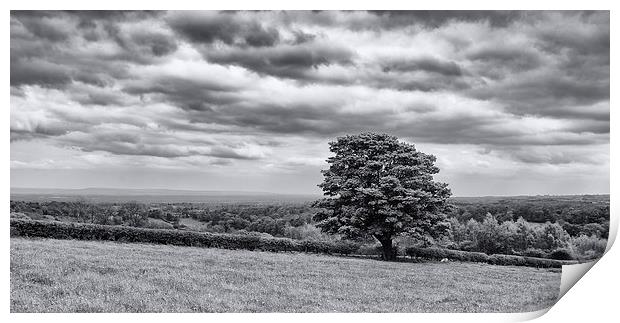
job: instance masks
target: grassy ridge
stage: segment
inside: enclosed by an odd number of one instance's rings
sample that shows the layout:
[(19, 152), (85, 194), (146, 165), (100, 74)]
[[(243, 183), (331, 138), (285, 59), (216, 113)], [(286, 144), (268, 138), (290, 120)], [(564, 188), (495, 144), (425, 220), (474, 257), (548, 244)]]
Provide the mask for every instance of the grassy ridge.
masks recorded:
[(87, 241), (11, 238), (11, 312), (489, 312), (510, 312), (533, 311), (551, 306), (558, 296), (561, 272), (556, 269), (542, 269), (469, 263), (395, 263), (299, 253), (291, 254), (155, 245), (134, 243), (128, 244), (105, 241)]

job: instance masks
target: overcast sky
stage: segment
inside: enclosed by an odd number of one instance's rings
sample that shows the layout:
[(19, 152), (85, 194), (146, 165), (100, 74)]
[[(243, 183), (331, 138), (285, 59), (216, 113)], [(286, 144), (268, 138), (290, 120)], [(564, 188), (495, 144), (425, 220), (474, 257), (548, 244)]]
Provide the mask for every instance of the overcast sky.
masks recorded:
[(436, 155), (441, 172), (435, 178), (448, 183), (456, 196), (609, 193), (609, 12), (281, 12), (11, 12), (11, 186), (18, 187), (78, 188), (99, 187), (266, 191), (290, 193), (319, 193), (320, 169), (327, 168), (328, 142), (340, 135), (370, 131), (390, 133), (416, 145), (419, 150)]

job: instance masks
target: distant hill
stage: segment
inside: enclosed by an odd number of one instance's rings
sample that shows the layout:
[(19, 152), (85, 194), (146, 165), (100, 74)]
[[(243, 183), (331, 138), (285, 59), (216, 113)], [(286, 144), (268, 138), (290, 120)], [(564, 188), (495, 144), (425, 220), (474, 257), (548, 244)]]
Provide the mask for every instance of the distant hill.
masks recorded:
[(208, 191), (186, 190), (158, 189), (128, 189), (106, 188), (62, 189), (38, 188), (11, 188), (11, 200), (39, 201), (48, 201), (52, 200), (61, 201), (69, 201), (82, 199), (95, 202), (123, 202), (128, 201), (180, 203), (185, 202), (190, 203), (213, 202), (229, 203), (236, 202), (298, 202), (311, 201), (321, 197), (317, 195), (282, 194), (267, 192), (245, 191)]
[(460, 204), (478, 204), (482, 203), (487, 204), (500, 204), (508, 202), (529, 202), (533, 203), (538, 202), (576, 203), (605, 203), (609, 204), (610, 198), (610, 194), (588, 194), (584, 195), (533, 195), (529, 196), (525, 195), (517, 196), (492, 196), (470, 197), (451, 197), (450, 200), (455, 203)]
[[(171, 203), (212, 203), (263, 202), (267, 203), (276, 202), (304, 202), (316, 200), (321, 197), (320, 195), (300, 194), (285, 194), (268, 192), (246, 191), (185, 190), (163, 189), (128, 189), (106, 188), (61, 189), (39, 188), (11, 188), (11, 199), (29, 201), (72, 201), (81, 199), (93, 202), (125, 202), (129, 201)], [(580, 203), (609, 204), (610, 197), (609, 193), (599, 195), (564, 195), (560, 196), (548, 195), (524, 196), (493, 196), (471, 197), (450, 197), (451, 202), (461, 205), (466, 204), (494, 204), (517, 203)]]
[(193, 196), (200, 195), (217, 196), (240, 195), (283, 195), (281, 194), (267, 192), (245, 191), (226, 191), (204, 190), (185, 190), (163, 189), (131, 189), (109, 188), (94, 188), (72, 189), (40, 188), (11, 188), (11, 194), (53, 194), (76, 195), (189, 195)]

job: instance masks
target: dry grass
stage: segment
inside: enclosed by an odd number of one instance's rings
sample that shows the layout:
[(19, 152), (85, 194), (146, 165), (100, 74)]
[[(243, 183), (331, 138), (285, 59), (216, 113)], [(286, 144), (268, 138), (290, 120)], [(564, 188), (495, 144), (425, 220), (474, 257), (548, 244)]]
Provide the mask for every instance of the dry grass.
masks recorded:
[(195, 231), (208, 231), (208, 230), (210, 226), (204, 222), (191, 218), (183, 218), (179, 219), (179, 225), (184, 225), (188, 230)]
[(11, 238), (11, 312), (511, 312), (532, 311), (551, 306), (558, 296), (561, 272), (554, 270), (454, 262), (391, 263), (372, 260), (297, 253), (278, 253), (140, 244), (124, 244), (112, 242)]

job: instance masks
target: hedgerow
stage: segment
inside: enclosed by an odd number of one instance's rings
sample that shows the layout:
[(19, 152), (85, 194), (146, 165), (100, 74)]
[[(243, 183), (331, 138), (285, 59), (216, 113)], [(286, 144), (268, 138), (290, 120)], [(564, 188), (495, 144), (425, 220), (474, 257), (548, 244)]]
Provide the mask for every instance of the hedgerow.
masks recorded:
[[(270, 251), (275, 252), (299, 252), (348, 255), (356, 252), (360, 248), (357, 243), (346, 241), (329, 242), (323, 241), (296, 240), (285, 238), (266, 237), (254, 235), (240, 235), (161, 229), (151, 229), (123, 226), (117, 226), (77, 223), (39, 221), (35, 220), (11, 219), (10, 224), (10, 236), (15, 237), (35, 237), (61, 239), (96, 240), (104, 240), (124, 242), (138, 242), (186, 246)], [(471, 262), (481, 262), (498, 265), (511, 265), (541, 267), (560, 267), (571, 262), (510, 255), (488, 255), (484, 253), (463, 251), (438, 248), (429, 248), (409, 247), (404, 251), (408, 256), (436, 260), (446, 259)]]
[(251, 235), (220, 234), (201, 232), (158, 229), (151, 229), (123, 226), (98, 225), (94, 224), (56, 222), (47, 222), (31, 220), (11, 219), (10, 226), (10, 236), (36, 237), (62, 239), (95, 240), (106, 240), (124, 242), (138, 242), (187, 246), (273, 251), (273, 252), (288, 251), (334, 254), (350, 254), (357, 250), (358, 246), (354, 243), (345, 241), (332, 242), (312, 241), (298, 241), (286, 238), (269, 238)]
[(571, 260), (575, 259), (575, 256), (574, 256), (572, 251), (564, 248), (565, 249), (559, 249), (555, 250), (549, 254), (550, 259), (565, 260)]
[(512, 255), (506, 255), (498, 254), (488, 255), (484, 253), (476, 252), (470, 252), (438, 248), (428, 248), (410, 247), (406, 249), (407, 256), (436, 260), (448, 259), (452, 260), (474, 262), (480, 262), (498, 265), (510, 265), (521, 266), (542, 267), (546, 268), (553, 267), (560, 267), (574, 262), (561, 261), (557, 260), (528, 257)]

